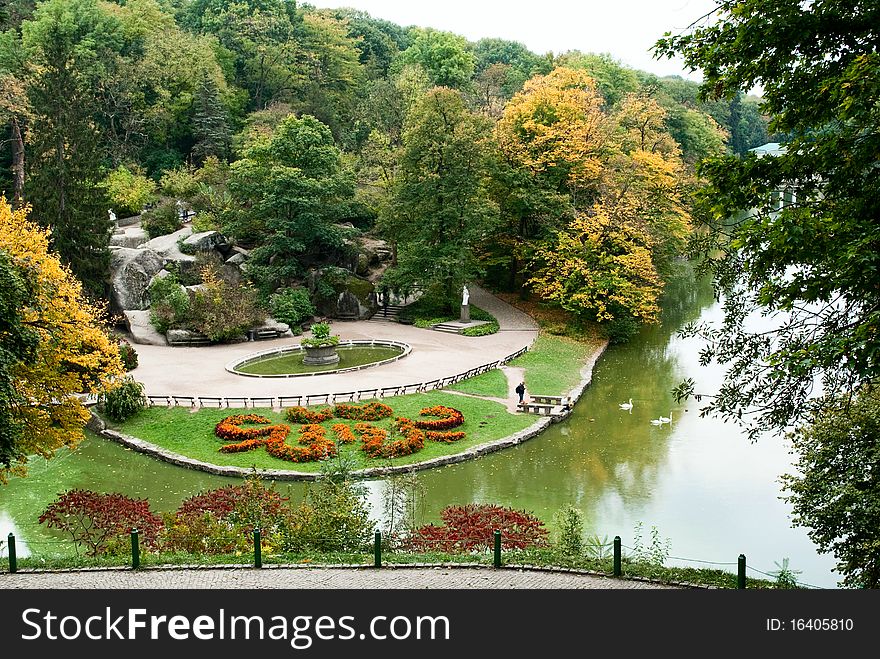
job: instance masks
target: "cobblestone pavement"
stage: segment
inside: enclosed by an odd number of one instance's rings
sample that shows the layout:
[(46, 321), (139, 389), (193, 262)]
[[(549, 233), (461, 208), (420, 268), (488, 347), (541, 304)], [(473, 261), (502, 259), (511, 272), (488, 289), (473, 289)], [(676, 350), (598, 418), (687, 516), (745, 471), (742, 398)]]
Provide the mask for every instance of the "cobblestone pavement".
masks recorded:
[(509, 568), (497, 570), (486, 567), (386, 567), (381, 569), (367, 568), (285, 568), (265, 567), (259, 570), (251, 568), (151, 569), (134, 572), (127, 570), (89, 570), (70, 572), (59, 572), (0, 574), (0, 589), (311, 589), (670, 589), (676, 586), (571, 572)]

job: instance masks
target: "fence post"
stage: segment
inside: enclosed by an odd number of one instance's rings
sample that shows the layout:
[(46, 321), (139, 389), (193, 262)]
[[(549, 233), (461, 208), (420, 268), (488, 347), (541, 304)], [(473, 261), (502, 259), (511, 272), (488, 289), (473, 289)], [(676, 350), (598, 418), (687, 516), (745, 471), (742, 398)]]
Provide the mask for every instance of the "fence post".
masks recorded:
[(381, 568), (382, 565), (381, 532), (382, 531), (376, 530), (374, 538), (374, 566), (377, 568)]
[(261, 531), (259, 528), (255, 528), (253, 532), (254, 560), (254, 568), (262, 568), (261, 545)]
[(139, 533), (137, 528), (133, 528), (131, 531), (131, 557), (132, 569), (138, 569), (140, 565), (139, 540)]
[(494, 530), (494, 568), (501, 568), (501, 530)]
[(746, 558), (744, 554), (740, 554), (738, 558), (738, 563), (737, 586), (738, 589), (746, 589)]
[(9, 570), (10, 573), (14, 573), (17, 572), (17, 562), (15, 541), (15, 537), (13, 533), (8, 533), (8, 548)]
[(613, 576), (618, 577), (622, 576), (621, 558), (622, 554), (621, 549), (621, 540), (620, 536), (615, 536), (614, 540), (613, 557)]

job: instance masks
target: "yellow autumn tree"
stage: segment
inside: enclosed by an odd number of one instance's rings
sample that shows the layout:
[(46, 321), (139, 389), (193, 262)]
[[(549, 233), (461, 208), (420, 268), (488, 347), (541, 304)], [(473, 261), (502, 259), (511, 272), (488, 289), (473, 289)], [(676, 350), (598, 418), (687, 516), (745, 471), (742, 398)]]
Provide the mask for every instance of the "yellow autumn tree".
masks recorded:
[(536, 76), (526, 82), (522, 90), (510, 100), (496, 128), (496, 137), (500, 148), (506, 158), (538, 175), (558, 190), (567, 192), (575, 198), (597, 188), (604, 169), (603, 158), (609, 135), (608, 119), (602, 111), (603, 99), (597, 91), (595, 81), (585, 72), (559, 66), (546, 76)]
[(538, 247), (534, 263), (538, 270), (529, 282), (539, 296), (582, 318), (617, 326), (626, 334), (639, 324), (656, 322), (659, 314), (658, 298), (662, 290), (662, 282), (652, 260), (652, 239), (632, 206), (625, 204), (610, 206), (597, 204), (588, 211), (579, 212), (565, 229)]
[(10, 474), (25, 475), (28, 456), (38, 455), (48, 459), (61, 447), (74, 447), (83, 437), (83, 428), (90, 415), (78, 394), (96, 394), (113, 386), (113, 381), (124, 373), (116, 343), (104, 332), (99, 323), (102, 311), (84, 298), (81, 284), (49, 249), (49, 232), (28, 221), (26, 207), (13, 212), (5, 197), (0, 197), (0, 250), (14, 269), (26, 276), (29, 295), (26, 306), (17, 310), (21, 325), (36, 332), (36, 345), (26, 360), (7, 359), (15, 394), (9, 397), (8, 416), (21, 431), (17, 436), (14, 454), (7, 464), (0, 464), (0, 482), (5, 482)]

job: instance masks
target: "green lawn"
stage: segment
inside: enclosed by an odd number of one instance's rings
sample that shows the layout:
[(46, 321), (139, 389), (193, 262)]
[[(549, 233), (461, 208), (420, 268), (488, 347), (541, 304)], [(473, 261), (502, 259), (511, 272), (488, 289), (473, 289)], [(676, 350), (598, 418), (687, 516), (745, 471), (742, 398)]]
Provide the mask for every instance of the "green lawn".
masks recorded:
[(496, 369), (480, 375), (467, 379), (446, 388), (474, 395), (501, 398), (506, 398), (508, 395), (508, 384), (507, 379), (502, 371)]
[(563, 337), (541, 333), (528, 352), (511, 362), (510, 366), (525, 367), (525, 381), (527, 393), (535, 395), (564, 395), (579, 383), (581, 379), (580, 373), (585, 361), (596, 349), (597, 345), (577, 341)]
[[(232, 414), (257, 413), (279, 423), (286, 423), (281, 414), (268, 409), (199, 409), (154, 407), (148, 408), (122, 424), (110, 425), (115, 429), (188, 457), (213, 464), (235, 466), (244, 468), (283, 469), (310, 472), (320, 472), (320, 462), (294, 463), (272, 457), (261, 447), (249, 452), (228, 454), (219, 452), (219, 447), (226, 442), (214, 436), (213, 429), (218, 421)], [(454, 454), (471, 447), (508, 436), (529, 426), (536, 420), (533, 415), (509, 414), (503, 406), (495, 402), (437, 391), (390, 398), (383, 401), (392, 407), (396, 416), (418, 418), (420, 409), (436, 405), (446, 405), (458, 409), (464, 414), (465, 423), (457, 429), (467, 432), (466, 439), (450, 444), (427, 441), (424, 449), (412, 455), (391, 459), (370, 459), (361, 451), (359, 442), (341, 447), (340, 452), (352, 454), (354, 460), (353, 469), (414, 463), (440, 456)], [(337, 422), (353, 425), (354, 421), (333, 419), (322, 424), (328, 429), (328, 436), (333, 436), (330, 426)], [(286, 442), (293, 444), (296, 440), (298, 424), (291, 424), (293, 431)], [(382, 427), (390, 425), (390, 420), (385, 419), (373, 423)]]

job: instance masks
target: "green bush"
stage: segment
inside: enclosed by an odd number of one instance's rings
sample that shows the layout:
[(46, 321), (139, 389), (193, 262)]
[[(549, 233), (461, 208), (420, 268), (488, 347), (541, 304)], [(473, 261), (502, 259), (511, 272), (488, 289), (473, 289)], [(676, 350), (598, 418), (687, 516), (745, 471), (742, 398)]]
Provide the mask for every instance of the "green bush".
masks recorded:
[(637, 334), (641, 326), (639, 322), (634, 318), (625, 317), (613, 320), (604, 325), (604, 328), (612, 345), (623, 344), (627, 342)]
[(173, 202), (165, 200), (154, 208), (144, 212), (141, 217), (141, 225), (148, 235), (152, 238), (173, 233), (182, 227), (177, 208)]
[(155, 279), (149, 287), (149, 296), (151, 301), (150, 314), (151, 323), (157, 331), (164, 334), (170, 329), (186, 327), (190, 319), (190, 299), (186, 292), (182, 289), (176, 276), (172, 274), (162, 278)]
[(113, 388), (102, 393), (99, 400), (100, 409), (113, 421), (120, 422), (127, 420), (145, 408), (147, 404), (143, 385), (130, 376), (126, 376)]
[(118, 343), (118, 347), (123, 366), (127, 372), (137, 368), (138, 364), (138, 356), (135, 349), (127, 339), (120, 339)]
[(284, 548), (288, 551), (300, 551), (307, 548), (323, 551), (361, 551), (368, 547), (375, 528), (369, 514), (363, 489), (347, 481), (335, 481), (324, 478), (308, 488), (305, 499), (301, 505), (294, 510), (284, 538)]
[(190, 323), (194, 329), (206, 335), (214, 342), (227, 341), (243, 334), (248, 329), (265, 321), (265, 311), (260, 307), (255, 289), (245, 285), (235, 285), (220, 278), (217, 269), (208, 267), (203, 270), (203, 289), (197, 291), (190, 305)]
[(462, 330), (461, 334), (465, 336), (474, 337), (490, 335), (498, 332), (500, 328), (499, 324), (496, 322), (490, 322), (487, 324), (473, 327)]
[(330, 325), (327, 323), (317, 323), (311, 326), (312, 338), (302, 340), (300, 345), (312, 347), (319, 347), (337, 345), (339, 342), (339, 337), (335, 335), (330, 336)]
[(316, 309), (310, 299), (308, 291), (304, 289), (295, 289), (289, 288), (270, 296), (270, 310), (274, 318), (293, 327), (298, 326), (316, 313)]
[(554, 517), (554, 522), (557, 529), (555, 543), (558, 550), (565, 555), (572, 556), (580, 556), (584, 548), (583, 539), (583, 516), (581, 511), (569, 505), (557, 511)]
[(119, 166), (105, 177), (99, 186), (105, 189), (114, 209), (120, 217), (126, 217), (138, 214), (148, 204), (156, 201), (156, 184), (149, 178), (139, 173), (130, 170), (124, 166)]

